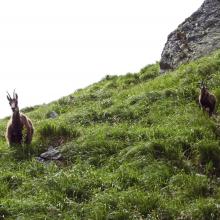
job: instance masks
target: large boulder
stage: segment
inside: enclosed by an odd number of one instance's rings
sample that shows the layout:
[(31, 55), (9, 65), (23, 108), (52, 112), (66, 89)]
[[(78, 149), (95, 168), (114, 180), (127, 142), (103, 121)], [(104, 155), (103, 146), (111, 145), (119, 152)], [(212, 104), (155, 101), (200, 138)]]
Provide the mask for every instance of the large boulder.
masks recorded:
[(163, 72), (174, 69), (183, 63), (193, 60), (208, 54), (213, 51), (220, 48), (220, 0), (205, 0), (201, 7), (188, 18), (184, 22), (178, 26), (178, 28), (169, 35), (161, 56), (160, 65), (161, 72)]

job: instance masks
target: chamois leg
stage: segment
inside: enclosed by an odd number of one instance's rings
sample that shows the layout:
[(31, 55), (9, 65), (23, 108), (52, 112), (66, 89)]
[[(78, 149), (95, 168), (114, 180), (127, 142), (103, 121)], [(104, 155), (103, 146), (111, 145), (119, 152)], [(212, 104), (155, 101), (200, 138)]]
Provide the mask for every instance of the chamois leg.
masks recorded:
[(25, 140), (25, 144), (30, 144), (32, 140), (32, 133), (31, 128), (27, 128), (27, 132)]
[(12, 147), (12, 143), (13, 144), (11, 140), (12, 138), (13, 137), (9, 134), (7, 134), (6, 139), (7, 137), (7, 141), (10, 147), (11, 145)]
[(12, 130), (10, 124), (7, 129), (6, 135), (5, 135), (8, 143), (9, 145), (10, 146), (11, 146), (13, 142), (12, 139)]
[(25, 144), (29, 144), (28, 145), (31, 143), (32, 139), (33, 131), (33, 127), (31, 122), (28, 118), (23, 115), (22, 116), (21, 115), (24, 126), (24, 129), (26, 133), (25, 134), (24, 140)]
[(210, 107), (209, 110), (209, 114), (210, 118), (214, 113), (215, 115), (215, 107)]

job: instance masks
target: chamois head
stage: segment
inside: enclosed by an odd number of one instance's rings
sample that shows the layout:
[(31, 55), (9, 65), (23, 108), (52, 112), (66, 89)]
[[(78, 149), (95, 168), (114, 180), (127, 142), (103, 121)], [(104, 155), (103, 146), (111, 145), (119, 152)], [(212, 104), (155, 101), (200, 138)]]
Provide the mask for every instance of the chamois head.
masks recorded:
[(13, 93), (13, 97), (12, 99), (10, 95), (7, 91), (7, 98), (11, 107), (12, 111), (14, 112), (19, 110), (18, 107), (18, 96), (16, 92), (15, 94), (15, 89)]
[(203, 79), (200, 83), (200, 89), (202, 94), (207, 94), (208, 93), (208, 89), (206, 84), (205, 83)]

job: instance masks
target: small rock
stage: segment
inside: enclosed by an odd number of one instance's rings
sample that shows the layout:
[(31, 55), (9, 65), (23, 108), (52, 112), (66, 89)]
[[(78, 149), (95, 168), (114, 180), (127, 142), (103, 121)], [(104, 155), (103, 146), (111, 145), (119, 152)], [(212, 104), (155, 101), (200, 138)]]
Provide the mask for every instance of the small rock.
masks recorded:
[(40, 157), (41, 158), (45, 160), (59, 160), (63, 157), (62, 156), (58, 149), (56, 148), (52, 148), (54, 147), (50, 146), (47, 151), (41, 154)]
[(55, 118), (59, 115), (54, 111), (52, 111), (49, 115), (49, 117), (54, 119)]
[(46, 160), (40, 157), (36, 157), (36, 159), (39, 163), (40, 162), (42, 163)]

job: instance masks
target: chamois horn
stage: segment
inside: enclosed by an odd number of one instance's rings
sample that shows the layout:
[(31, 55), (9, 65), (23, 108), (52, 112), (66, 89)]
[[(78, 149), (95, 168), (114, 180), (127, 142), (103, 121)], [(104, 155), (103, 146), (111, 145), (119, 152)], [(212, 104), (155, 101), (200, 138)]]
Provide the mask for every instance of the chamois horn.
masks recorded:
[(12, 99), (9, 93), (8, 92), (7, 90), (7, 96), (8, 100), (11, 100)]

